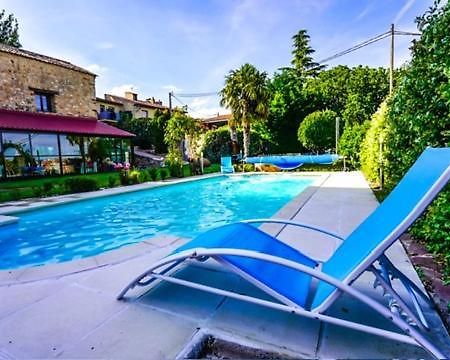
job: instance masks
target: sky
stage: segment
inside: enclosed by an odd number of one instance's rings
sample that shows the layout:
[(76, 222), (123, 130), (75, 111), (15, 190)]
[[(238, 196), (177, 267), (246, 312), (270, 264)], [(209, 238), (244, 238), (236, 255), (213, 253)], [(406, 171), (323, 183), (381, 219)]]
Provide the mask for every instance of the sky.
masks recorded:
[[(139, 99), (154, 97), (168, 104), (168, 92), (173, 91), (181, 101), (189, 106), (190, 113), (196, 117), (207, 117), (228, 112), (219, 105), (218, 95), (184, 98), (183, 94), (218, 92), (223, 86), (226, 73), (248, 62), (272, 76), (280, 67), (290, 66), (293, 35), (301, 29), (306, 29), (311, 37), (311, 45), (316, 51), (313, 58), (318, 61), (388, 30), (392, 22), (398, 30), (417, 32), (415, 18), (425, 12), (432, 4), (433, 0), (126, 0), (0, 0), (0, 8), (15, 15), (19, 23), (20, 40), (24, 49), (66, 60), (83, 67), (97, 74), (96, 87), (97, 96), (102, 97), (105, 92), (123, 96), (124, 91), (131, 90), (139, 94)], [(328, 66), (347, 65), (388, 66), (390, 39), (385, 39), (331, 62)], [(410, 59), (409, 45), (412, 37), (398, 35), (395, 39), (395, 67), (400, 66)], [(173, 105), (181, 105), (175, 99)]]

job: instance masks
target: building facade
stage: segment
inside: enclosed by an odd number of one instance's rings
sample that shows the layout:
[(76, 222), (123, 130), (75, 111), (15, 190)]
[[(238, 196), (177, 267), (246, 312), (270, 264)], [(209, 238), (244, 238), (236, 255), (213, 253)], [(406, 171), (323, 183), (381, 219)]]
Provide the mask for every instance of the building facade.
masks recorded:
[(0, 179), (31, 176), (74, 174), (111, 170), (119, 162), (130, 161), (130, 139), (134, 135), (98, 121), (95, 98), (95, 74), (68, 62), (28, 51), (0, 44)]
[(227, 125), (229, 120), (232, 118), (231, 114), (225, 114), (221, 115), (218, 113), (217, 115), (212, 117), (201, 119), (201, 123), (204, 128), (211, 129), (215, 129), (222, 126)]
[(170, 109), (168, 107), (163, 105), (161, 100), (156, 100), (153, 98), (148, 98), (145, 100), (140, 100), (137, 93), (126, 91), (123, 97), (105, 93), (104, 98), (96, 98), (97, 111), (99, 120), (110, 122), (119, 122), (124, 115), (134, 118), (153, 118), (157, 110), (165, 111)]

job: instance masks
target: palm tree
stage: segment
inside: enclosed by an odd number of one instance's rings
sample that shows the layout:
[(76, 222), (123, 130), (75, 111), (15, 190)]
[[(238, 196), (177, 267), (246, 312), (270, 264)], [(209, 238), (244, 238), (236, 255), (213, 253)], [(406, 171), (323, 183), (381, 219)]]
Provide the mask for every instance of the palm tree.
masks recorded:
[(267, 73), (258, 71), (253, 65), (246, 63), (236, 70), (231, 70), (225, 79), (225, 87), (220, 91), (221, 101), (221, 105), (231, 109), (233, 120), (241, 125), (243, 129), (244, 158), (249, 155), (250, 136), (251, 125), (253, 122), (266, 120), (269, 112), (270, 92), (268, 86), (268, 80)]

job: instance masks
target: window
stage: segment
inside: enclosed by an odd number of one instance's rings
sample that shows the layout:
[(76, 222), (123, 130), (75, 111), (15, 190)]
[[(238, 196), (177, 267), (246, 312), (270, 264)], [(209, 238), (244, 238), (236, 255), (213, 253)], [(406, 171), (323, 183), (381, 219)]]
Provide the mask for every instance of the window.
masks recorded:
[(142, 110), (142, 117), (144, 118), (148, 118), (148, 111), (146, 110)]
[(7, 178), (11, 177), (28, 175), (28, 169), (35, 166), (34, 160), (31, 154), (30, 143), (30, 136), (26, 133), (17, 133), (3, 132), (3, 152)]
[(35, 92), (35, 100), (36, 110), (39, 112), (53, 112), (53, 95), (48, 93), (39, 92)]
[(33, 175), (55, 175), (60, 173), (60, 167), (57, 134), (42, 134), (30, 133), (31, 144), (32, 154), (36, 166), (29, 170), (33, 170)]

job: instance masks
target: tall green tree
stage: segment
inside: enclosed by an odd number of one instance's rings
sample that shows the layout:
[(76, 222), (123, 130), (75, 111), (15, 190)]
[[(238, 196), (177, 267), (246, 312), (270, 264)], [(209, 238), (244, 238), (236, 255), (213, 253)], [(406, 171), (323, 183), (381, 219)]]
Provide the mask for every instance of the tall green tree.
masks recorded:
[(225, 79), (225, 87), (220, 91), (221, 101), (221, 105), (230, 109), (234, 120), (240, 123), (243, 129), (243, 133), (244, 139), (243, 144), (245, 157), (249, 155), (250, 137), (250, 130), (253, 123), (266, 120), (269, 112), (269, 104), (271, 95), (268, 86), (268, 80), (267, 73), (258, 71), (253, 65), (246, 63), (236, 70), (231, 70)]
[(308, 35), (306, 30), (302, 29), (296, 34), (292, 37), (293, 43), (293, 48), (292, 52), (293, 58), (291, 63), (297, 74), (301, 77), (315, 76), (325, 67), (313, 61), (312, 55), (315, 51), (310, 45), (310, 36)]
[(19, 40), (18, 26), (18, 22), (16, 18), (15, 18), (13, 14), (6, 15), (5, 9), (0, 12), (0, 43), (19, 48), (21, 47)]

